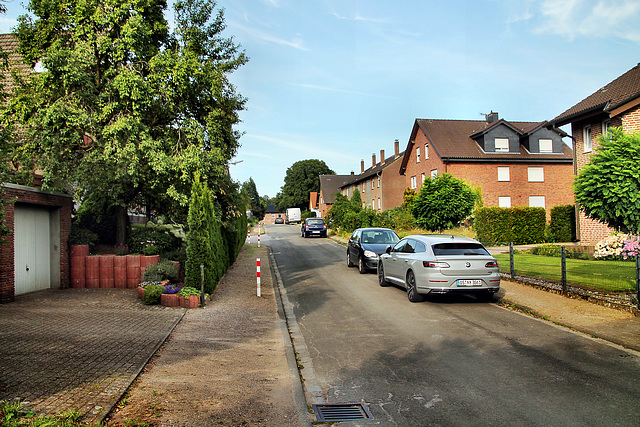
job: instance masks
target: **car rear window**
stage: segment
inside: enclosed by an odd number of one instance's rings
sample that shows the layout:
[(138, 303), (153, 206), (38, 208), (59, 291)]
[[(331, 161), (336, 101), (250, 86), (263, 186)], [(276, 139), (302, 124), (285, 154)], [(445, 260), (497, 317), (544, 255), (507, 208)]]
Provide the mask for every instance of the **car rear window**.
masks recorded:
[(307, 223), (311, 225), (322, 225), (324, 224), (324, 220), (322, 219), (311, 219), (307, 220)]
[(488, 251), (479, 243), (439, 243), (432, 246), (433, 251), (435, 256), (440, 256), (461, 255), (466, 256), (489, 255)]

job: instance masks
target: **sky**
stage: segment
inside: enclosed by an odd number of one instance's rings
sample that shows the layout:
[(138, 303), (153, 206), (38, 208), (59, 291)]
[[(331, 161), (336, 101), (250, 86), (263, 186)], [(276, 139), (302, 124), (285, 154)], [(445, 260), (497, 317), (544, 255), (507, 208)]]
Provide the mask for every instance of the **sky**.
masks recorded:
[[(227, 27), (223, 35), (234, 38), (250, 61), (229, 77), (240, 94), (247, 98), (246, 109), (240, 113), (241, 146), (230, 170), (233, 179), (242, 183), (253, 177), (260, 195), (274, 197), (281, 189), (287, 169), (299, 160), (321, 159), (337, 174), (359, 173), (361, 159), (370, 168), (372, 154), (393, 154), (394, 140), (399, 139), (401, 152), (406, 147), (415, 119), (437, 119), (483, 120), (485, 114), (495, 110), (504, 120), (537, 122), (553, 118), (640, 63), (640, 0), (222, 0), (218, 0), (217, 5), (223, 9)], [(19, 0), (6, 1), (7, 14), (0, 16), (0, 32), (9, 32), (25, 9)]]

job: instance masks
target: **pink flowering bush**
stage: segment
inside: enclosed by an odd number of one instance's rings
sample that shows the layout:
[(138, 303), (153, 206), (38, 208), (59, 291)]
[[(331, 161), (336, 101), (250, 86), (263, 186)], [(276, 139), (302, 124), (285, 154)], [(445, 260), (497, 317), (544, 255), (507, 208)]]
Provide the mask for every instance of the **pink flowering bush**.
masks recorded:
[(631, 257), (635, 257), (640, 254), (640, 236), (629, 236), (629, 239), (625, 241), (624, 246), (622, 250), (622, 255), (624, 259), (630, 258)]
[(595, 246), (594, 256), (595, 258), (610, 259), (620, 258), (623, 254), (623, 250), (626, 243), (630, 238), (629, 234), (615, 233), (598, 242)]

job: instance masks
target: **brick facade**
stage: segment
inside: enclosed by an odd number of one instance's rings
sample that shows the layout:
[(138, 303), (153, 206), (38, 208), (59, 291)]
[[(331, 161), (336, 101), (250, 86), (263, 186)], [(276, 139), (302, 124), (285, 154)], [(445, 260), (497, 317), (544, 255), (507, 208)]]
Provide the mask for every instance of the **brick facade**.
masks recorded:
[(13, 232), (6, 237), (0, 246), (0, 302), (6, 302), (13, 301), (15, 297), (14, 244), (14, 236), (15, 204), (46, 208), (52, 210), (58, 209), (60, 221), (59, 227), (60, 233), (59, 239), (60, 243), (60, 288), (69, 288), (69, 257), (68, 238), (71, 227), (71, 217), (73, 205), (73, 201), (71, 196), (64, 194), (44, 191), (34, 188), (10, 184), (3, 184), (4, 194), (2, 199), (14, 201), (5, 207), (5, 225)]

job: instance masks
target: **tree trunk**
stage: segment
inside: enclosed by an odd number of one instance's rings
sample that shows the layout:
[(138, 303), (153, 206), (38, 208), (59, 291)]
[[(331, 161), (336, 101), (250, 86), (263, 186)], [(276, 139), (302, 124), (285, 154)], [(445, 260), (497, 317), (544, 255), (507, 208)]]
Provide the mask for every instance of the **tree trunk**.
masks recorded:
[(117, 210), (116, 235), (116, 246), (122, 246), (126, 245), (127, 235), (127, 209), (124, 207), (118, 207)]

